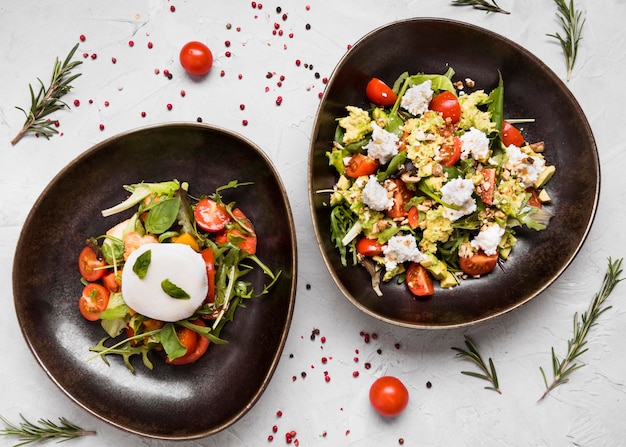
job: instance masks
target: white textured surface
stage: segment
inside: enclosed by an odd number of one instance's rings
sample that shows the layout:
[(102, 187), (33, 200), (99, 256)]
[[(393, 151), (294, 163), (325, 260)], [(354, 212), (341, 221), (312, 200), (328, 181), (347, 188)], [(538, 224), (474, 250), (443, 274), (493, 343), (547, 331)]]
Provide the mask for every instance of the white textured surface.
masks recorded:
[[(272, 381), (256, 406), (231, 428), (212, 437), (188, 443), (201, 446), (266, 446), (274, 424), (279, 426), (272, 445), (284, 445), (284, 433), (295, 429), (299, 445), (358, 446), (397, 445), (400, 437), (410, 446), (620, 446), (626, 438), (626, 306), (624, 285), (618, 286), (609, 303), (613, 305), (589, 334), (589, 351), (579, 359), (586, 365), (541, 403), (536, 402), (544, 389), (539, 367), (550, 369), (550, 347), (562, 356), (572, 332), (573, 313), (584, 311), (599, 286), (609, 257), (617, 258), (625, 255), (626, 128), (624, 124), (625, 32), (626, 3), (622, 0), (576, 0), (587, 20), (577, 65), (569, 86), (588, 117), (600, 150), (603, 191), (594, 226), (579, 256), (555, 284), (525, 307), (491, 322), (461, 330), (425, 332), (390, 326), (364, 315), (339, 294), (325, 268), (314, 237), (307, 202), (307, 156), (310, 133), (323, 84), (313, 73), (328, 77), (349, 44), (376, 27), (404, 17), (446, 17), (476, 24), (504, 35), (533, 52), (564, 79), (564, 61), (559, 44), (545, 35), (559, 30), (552, 0), (499, 1), (512, 15), (488, 14), (442, 0), (307, 0), (274, 0), (263, 2), (263, 10), (253, 9), (247, 0), (164, 0), (147, 2), (71, 0), (48, 2), (0, 0), (0, 191), (0, 414), (15, 421), (21, 413), (30, 419), (67, 417), (81, 426), (98, 430), (97, 436), (70, 442), (77, 446), (164, 446), (181, 444), (143, 439), (102, 423), (67, 399), (41, 370), (23, 340), (15, 316), (11, 287), (12, 260), (19, 232), (33, 202), (56, 173), (81, 152), (109, 136), (147, 124), (196, 119), (230, 128), (252, 139), (268, 153), (280, 171), (292, 204), (299, 247), (298, 297), (293, 322), (284, 354)], [(28, 106), (28, 82), (47, 81), (55, 56), (64, 57), (82, 33), (88, 37), (78, 50), (98, 57), (85, 59), (73, 91), (66, 98), (69, 104), (79, 98), (81, 106), (57, 113), (63, 135), (49, 141), (27, 137), (16, 146), (9, 144), (24, 120), (14, 105)], [(406, 383), (412, 396), (407, 410), (395, 420), (383, 420), (371, 410), (367, 397), (370, 382), (382, 374), (395, 374)], [(463, 347), (463, 334), (470, 335), (485, 356), (494, 359), (504, 394), (483, 390), (484, 382), (459, 374), (474, 367), (454, 356), (451, 346)], [(176, 59), (180, 47), (189, 40), (207, 41), (216, 58), (212, 73), (200, 83), (185, 77)], [(312, 329), (319, 328), (327, 343), (309, 340)], [(366, 345), (359, 332), (376, 333), (378, 338)], [(276, 21), (286, 33), (281, 37), (271, 35)], [(296, 58), (314, 66), (313, 71), (295, 65)], [(0, 437), (0, 446), (14, 445), (15, 440)], [(277, 5), (289, 16), (285, 22), (276, 13)], [(161, 75), (165, 68), (173, 73), (172, 81)], [(279, 75), (286, 76), (282, 87), (275, 86)], [(332, 380), (326, 384), (322, 372), (327, 370)], [(275, 103), (278, 94), (284, 98), (280, 108)]]

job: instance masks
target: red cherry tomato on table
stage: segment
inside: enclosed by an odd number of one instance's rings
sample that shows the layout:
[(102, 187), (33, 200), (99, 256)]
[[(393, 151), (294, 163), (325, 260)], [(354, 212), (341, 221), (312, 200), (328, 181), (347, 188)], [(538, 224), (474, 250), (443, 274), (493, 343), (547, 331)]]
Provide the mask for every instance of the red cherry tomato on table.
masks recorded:
[(87, 246), (79, 253), (78, 265), (81, 276), (88, 281), (95, 281), (103, 277), (107, 271), (105, 268), (100, 268), (106, 266), (105, 262), (97, 257), (96, 252), (91, 247)]
[(366, 87), (366, 94), (370, 102), (376, 105), (384, 107), (392, 106), (397, 101), (397, 94), (385, 83), (377, 78), (372, 78), (368, 83)]
[(503, 119), (502, 126), (502, 141), (505, 146), (514, 145), (518, 147), (522, 147), (525, 141), (524, 138), (518, 129), (511, 124), (504, 120)]
[(351, 156), (345, 168), (345, 172), (349, 177), (356, 178), (361, 176), (370, 175), (376, 172), (379, 166), (378, 162), (374, 159), (370, 157), (363, 154), (358, 153)]
[(420, 264), (415, 262), (412, 262), (407, 269), (406, 276), (406, 282), (407, 286), (413, 295), (420, 296), (429, 296), (434, 294), (434, 288), (432, 279), (426, 268)]
[(192, 41), (185, 44), (182, 48), (179, 56), (180, 62), (183, 67), (189, 74), (199, 76), (207, 74), (211, 69), (213, 61), (213, 56), (211, 50), (203, 43), (196, 41)]
[(194, 210), (194, 217), (198, 226), (202, 229), (208, 232), (217, 232), (223, 230), (225, 226), (230, 220), (231, 218), (224, 204), (216, 202), (209, 198), (205, 198), (198, 202)]
[(459, 260), (461, 270), (468, 275), (475, 276), (483, 275), (491, 272), (497, 264), (498, 258), (498, 254), (496, 253), (492, 255), (486, 255), (482, 250), (469, 257), (460, 257)]
[(79, 300), (79, 309), (84, 318), (90, 321), (94, 321), (98, 320), (100, 315), (107, 307), (109, 300), (109, 291), (101, 285), (94, 283), (89, 283), (84, 288), (81, 296)]
[(383, 376), (376, 380), (371, 386), (369, 394), (370, 403), (377, 412), (382, 415), (388, 417), (393, 417), (399, 415), (407, 406), (409, 399), (409, 394), (407, 389), (403, 383), (398, 379), (392, 376)]
[(457, 123), (461, 116), (461, 109), (460, 104), (456, 95), (449, 91), (444, 91), (433, 98), (429, 105), (429, 109), (439, 113), (447, 120), (449, 119), (452, 124)]

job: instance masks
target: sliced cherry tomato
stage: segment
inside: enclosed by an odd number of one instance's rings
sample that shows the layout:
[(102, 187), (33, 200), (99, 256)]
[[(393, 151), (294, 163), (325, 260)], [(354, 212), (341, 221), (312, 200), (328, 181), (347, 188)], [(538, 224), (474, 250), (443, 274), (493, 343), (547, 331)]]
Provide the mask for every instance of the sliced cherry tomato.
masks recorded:
[(416, 206), (413, 206), (409, 208), (407, 216), (408, 222), (408, 224), (411, 229), (415, 229), (418, 228), (419, 224), (419, 212)]
[[(170, 361), (169, 359), (166, 359), (166, 363), (177, 365), (189, 364), (194, 362), (204, 355), (208, 348), (210, 341), (205, 337), (201, 335), (194, 332), (197, 338), (197, 341), (193, 350), (188, 352), (183, 356)], [(196, 325), (205, 327), (206, 326), (204, 322), (200, 320), (196, 320), (191, 323)]]
[(236, 208), (233, 211), (233, 215), (240, 220), (242, 220), (248, 229), (252, 230), (252, 232), (247, 231), (239, 226), (236, 222), (231, 222), (226, 229), (216, 234), (216, 243), (223, 244), (230, 242), (236, 245), (244, 251), (252, 255), (256, 253), (257, 241), (257, 237), (251, 222), (240, 209)]
[(215, 277), (216, 273), (215, 266), (215, 260), (213, 251), (211, 248), (207, 248), (201, 251), (201, 255), (205, 263), (207, 275), (208, 283), (208, 290), (207, 294), (206, 301), (212, 303), (215, 301)]
[(453, 137), (451, 142), (449, 141), (445, 142), (441, 147), (439, 151), (440, 164), (447, 166), (454, 166), (459, 160), (461, 155), (462, 145), (461, 140), (457, 137)]
[(502, 141), (505, 146), (514, 145), (518, 147), (522, 147), (525, 141), (524, 138), (518, 129), (511, 124), (504, 120), (503, 119), (502, 126)]
[(372, 78), (368, 83), (366, 89), (366, 94), (370, 102), (376, 105), (386, 107), (392, 106), (397, 101), (397, 94), (385, 83), (377, 78)]
[(79, 300), (79, 309), (84, 318), (90, 321), (94, 321), (98, 320), (100, 315), (107, 307), (109, 300), (109, 291), (101, 285), (96, 283), (89, 283), (84, 288), (81, 296)]
[(534, 187), (530, 187), (526, 189), (526, 193), (530, 193), (530, 196), (527, 202), (528, 205), (531, 206), (538, 208), (542, 208), (542, 203), (540, 199), (539, 200), (539, 195), (537, 191)]
[(200, 337), (205, 338), (200, 336), (194, 331), (188, 328), (184, 327), (176, 327), (176, 333), (180, 343), (184, 346), (186, 350), (184, 355), (175, 359), (171, 361), (167, 359), (167, 363), (171, 363), (175, 362), (179, 358), (183, 358), (187, 355), (193, 353), (199, 340), (197, 339)]
[(391, 209), (387, 210), (387, 215), (392, 218), (403, 218), (407, 216), (408, 212), (405, 208), (407, 202), (411, 199), (413, 195), (406, 185), (402, 180), (398, 179), (393, 179), (389, 181), (395, 183), (395, 187), (393, 190), (393, 197), (394, 203)]
[(376, 239), (363, 237), (357, 241), (356, 248), (357, 252), (365, 256), (375, 256), (382, 255), (383, 253), (384, 244), (379, 243)]
[(496, 186), (496, 168), (484, 168), (481, 172), (483, 179), (481, 186), (479, 195), (482, 201), (487, 205), (493, 205), (493, 200), (494, 190)]
[(429, 105), (429, 109), (441, 114), (445, 120), (449, 120), (453, 124), (457, 123), (461, 116), (461, 109), (460, 104), (456, 95), (449, 91), (445, 91), (435, 96), (431, 101)]
[(345, 168), (345, 172), (349, 177), (356, 178), (362, 176), (367, 176), (375, 173), (379, 166), (379, 163), (374, 159), (368, 156), (363, 154), (358, 153), (351, 156)]
[(108, 291), (113, 293), (115, 292), (119, 292), (121, 287), (120, 280), (119, 282), (118, 278), (114, 272), (111, 272), (103, 277), (102, 280), (104, 286)]
[(79, 254), (78, 265), (81, 276), (86, 280), (91, 282), (102, 278), (107, 272), (105, 268), (106, 264), (102, 259), (98, 259), (96, 252), (89, 246), (85, 246)]
[(468, 275), (475, 276), (483, 275), (491, 272), (497, 264), (498, 258), (498, 254), (496, 253), (492, 255), (486, 255), (482, 250), (469, 257), (460, 257), (459, 260), (461, 270)]
[(198, 226), (202, 229), (208, 232), (218, 232), (224, 229), (226, 224), (232, 219), (224, 204), (216, 202), (209, 198), (204, 198), (198, 202), (194, 210), (194, 217)]
[(418, 263), (412, 262), (407, 269), (406, 274), (406, 282), (407, 286), (413, 295), (420, 296), (429, 296), (434, 294), (434, 288), (432, 279), (425, 267)]
[(379, 378), (371, 385), (369, 393), (369, 400), (374, 409), (380, 414), (387, 417), (393, 417), (402, 413), (408, 404), (409, 398), (409, 393), (406, 387), (398, 378), (391, 376), (384, 376)]
[(196, 41), (192, 41), (185, 44), (182, 48), (179, 56), (180, 62), (183, 67), (189, 74), (199, 76), (207, 74), (211, 69), (213, 61), (213, 56), (211, 50), (203, 43)]

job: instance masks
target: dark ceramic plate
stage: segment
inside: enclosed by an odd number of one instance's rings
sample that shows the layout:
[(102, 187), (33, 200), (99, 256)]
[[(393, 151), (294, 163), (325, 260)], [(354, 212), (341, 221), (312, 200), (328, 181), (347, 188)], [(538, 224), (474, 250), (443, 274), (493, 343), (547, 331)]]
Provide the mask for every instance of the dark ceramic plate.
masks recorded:
[[(589, 231), (595, 214), (599, 196), (600, 178), (598, 155), (592, 132), (583, 112), (569, 90), (549, 68), (524, 48), (497, 34), (468, 24), (441, 19), (413, 19), (393, 23), (375, 30), (358, 41), (339, 63), (329, 81), (313, 128), (309, 164), (309, 195), (315, 231), (327, 266), (337, 285), (349, 300), (361, 310), (379, 319), (402, 326), (427, 329), (457, 327), (484, 321), (517, 308), (542, 292), (563, 272), (577, 254)], [(354, 105), (369, 109), (365, 91), (366, 83), (375, 76), (391, 85), (402, 72), (444, 73), (449, 66), (457, 72), (454, 80), (474, 79), (477, 87), (489, 92), (498, 84), (498, 70), (503, 74), (505, 97), (505, 118), (534, 118), (536, 122), (524, 124), (524, 133), (528, 141), (546, 141), (546, 161), (558, 168), (547, 189), (553, 201), (548, 207), (555, 215), (546, 231), (517, 231), (519, 241), (505, 265), (506, 271), (499, 269), (479, 280), (467, 280), (453, 289), (437, 290), (431, 299), (413, 299), (403, 284), (388, 283), (382, 286), (384, 297), (378, 297), (371, 289), (369, 275), (362, 267), (343, 267), (330, 237), (328, 194), (317, 192), (333, 187), (336, 177), (324, 154), (331, 148), (338, 117), (345, 116), (345, 105)]]
[[(119, 428), (144, 436), (165, 439), (190, 439), (211, 435), (233, 424), (253, 406), (267, 386), (276, 367), (288, 333), (295, 301), (297, 260), (294, 224), (286, 193), (277, 172), (262, 151), (250, 142), (230, 132), (206, 125), (194, 124), (169, 124), (131, 131), (99, 143), (72, 162), (49, 184), (35, 204), (24, 225), (16, 251), (13, 274), (15, 309), (25, 338), (40, 365), (63, 392), (86, 410)], [(222, 336), (230, 342), (226, 345), (211, 345), (206, 355), (193, 365), (169, 366), (155, 353), (151, 353), (154, 369), (149, 371), (137, 356), (133, 361), (135, 375), (127, 370), (120, 358), (109, 358), (110, 368), (99, 359), (88, 362), (90, 348), (105, 335), (98, 323), (87, 322), (79, 313), (76, 303), (82, 289), (76, 258), (87, 236), (102, 234), (125, 216), (102, 217), (100, 211), (119, 202), (125, 197), (124, 184), (175, 179), (189, 182), (191, 195), (207, 194), (234, 179), (254, 182), (253, 186), (224, 191), (225, 201), (236, 201), (251, 219), (258, 234), (258, 256), (275, 271), (283, 272), (269, 294), (249, 301), (224, 328)], [(261, 291), (267, 277), (256, 271), (245, 277)]]

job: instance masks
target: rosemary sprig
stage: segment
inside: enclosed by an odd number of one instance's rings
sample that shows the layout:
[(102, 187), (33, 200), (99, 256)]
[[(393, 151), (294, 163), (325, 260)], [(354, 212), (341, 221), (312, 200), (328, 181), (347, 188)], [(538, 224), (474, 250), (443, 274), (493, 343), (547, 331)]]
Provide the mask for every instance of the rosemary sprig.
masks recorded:
[(83, 61), (71, 61), (78, 47), (77, 43), (62, 63), (56, 58), (50, 84), (46, 89), (41, 79), (37, 78), (40, 86), (36, 96), (31, 83), (29, 86), (31, 101), (30, 109), (27, 113), (24, 109), (16, 106), (16, 108), (22, 111), (26, 117), (24, 126), (11, 142), (14, 146), (26, 133), (37, 133), (48, 139), (59, 132), (55, 129), (55, 122), (46, 118), (46, 117), (56, 111), (69, 106), (64, 102), (59, 99), (72, 89), (71, 82), (81, 75), (80, 73), (76, 74), (71, 74), (71, 70), (80, 65)]
[(44, 419), (39, 419), (36, 424), (29, 421), (21, 414), (22, 422), (18, 425), (10, 422), (0, 415), (0, 419), (7, 428), (0, 430), (0, 435), (19, 437), (20, 442), (12, 447), (18, 447), (37, 442), (42, 442), (53, 439), (57, 439), (57, 443), (87, 435), (95, 435), (96, 431), (90, 431), (84, 430), (64, 418), (59, 418), (60, 426), (48, 420)]
[(566, 60), (567, 72), (567, 80), (569, 81), (575, 64), (578, 52), (578, 44), (582, 37), (582, 32), (586, 19), (581, 19), (581, 11), (575, 9), (574, 0), (570, 0), (569, 5), (566, 2), (566, 0), (554, 0), (558, 9), (557, 18), (561, 24), (564, 35), (557, 33), (547, 35), (556, 39), (560, 42)]
[(543, 368), (540, 369), (546, 387), (545, 391), (538, 401), (542, 401), (553, 389), (569, 381), (569, 376), (576, 370), (585, 365), (583, 364), (574, 363), (576, 359), (587, 351), (586, 344), (586, 337), (591, 327), (595, 325), (600, 315), (612, 306), (602, 306), (615, 287), (624, 278), (619, 278), (622, 272), (622, 258), (614, 262), (609, 257), (608, 262), (608, 268), (603, 280), (600, 290), (594, 297), (587, 311), (578, 318), (578, 313), (574, 314), (573, 336), (568, 342), (568, 346), (567, 353), (561, 361), (555, 354), (554, 347), (551, 351), (552, 355), (553, 381), (549, 384)]
[(452, 3), (456, 6), (471, 6), (475, 9), (483, 10), (487, 12), (487, 13), (494, 12), (506, 14), (510, 14), (510, 12), (505, 10), (501, 8), (496, 4), (495, 0), (491, 0), (491, 3), (485, 0), (452, 0)]
[(502, 395), (499, 385), (496, 370), (493, 362), (491, 358), (488, 359), (488, 368), (487, 366), (473, 341), (466, 335), (465, 338), (465, 343), (468, 349), (467, 351), (461, 348), (452, 347), (453, 350), (457, 351), (457, 357), (468, 359), (477, 365), (483, 372), (483, 374), (469, 371), (461, 371), (462, 374), (482, 379), (491, 383), (491, 386), (486, 386), (485, 389), (493, 390)]

